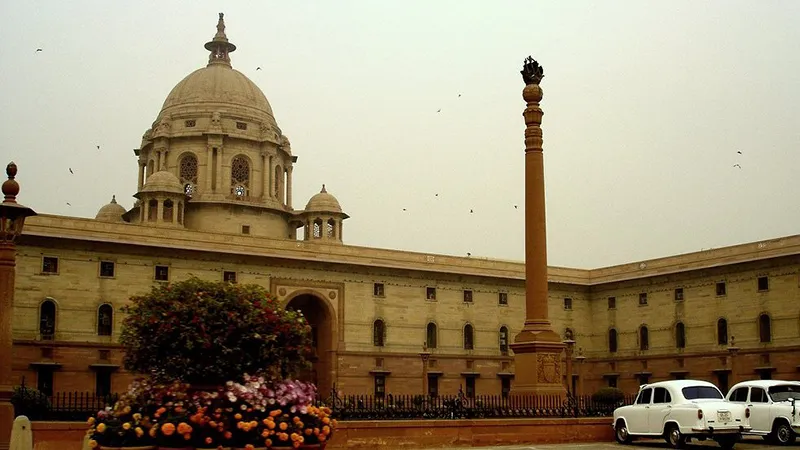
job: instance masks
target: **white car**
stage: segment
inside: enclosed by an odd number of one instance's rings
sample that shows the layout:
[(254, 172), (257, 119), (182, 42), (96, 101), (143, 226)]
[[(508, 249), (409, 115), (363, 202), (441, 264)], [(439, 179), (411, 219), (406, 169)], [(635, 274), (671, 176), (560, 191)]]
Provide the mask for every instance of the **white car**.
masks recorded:
[(670, 380), (641, 386), (634, 404), (618, 408), (614, 411), (613, 425), (617, 442), (627, 444), (637, 437), (652, 438), (662, 437), (674, 448), (680, 448), (691, 439), (703, 440), (714, 439), (723, 449), (732, 449), (743, 433), (750, 430), (749, 420), (750, 412), (745, 405), (727, 402), (717, 387), (710, 382), (695, 380)]
[(728, 401), (747, 406), (751, 411), (750, 424), (752, 428), (748, 433), (763, 436), (768, 440), (780, 445), (788, 445), (793, 443), (800, 432), (800, 412), (796, 403), (800, 403), (800, 382), (772, 380), (755, 380), (736, 384), (730, 390), (727, 397)]

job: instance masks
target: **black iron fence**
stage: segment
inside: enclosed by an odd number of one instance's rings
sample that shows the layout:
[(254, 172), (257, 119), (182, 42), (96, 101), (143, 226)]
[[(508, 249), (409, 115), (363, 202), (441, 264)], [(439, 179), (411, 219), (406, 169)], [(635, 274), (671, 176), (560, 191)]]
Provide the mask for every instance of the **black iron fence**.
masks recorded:
[[(319, 397), (316, 402), (332, 408), (333, 416), (340, 420), (398, 420), (453, 419), (524, 418), (610, 417), (616, 407), (633, 403), (634, 396), (627, 396), (622, 400), (615, 403), (596, 401), (590, 396), (532, 395), (521, 395), (506, 397), (491, 395), (468, 397), (461, 392), (455, 395), (441, 395), (435, 396), (386, 394), (383, 398), (372, 395), (342, 395), (334, 390), (327, 398)], [(113, 407), (118, 398), (119, 394), (101, 395), (85, 392), (63, 392), (52, 395), (46, 395), (23, 385), (14, 389), (12, 400), (16, 415), (24, 415), (34, 421), (84, 421), (107, 407)]]

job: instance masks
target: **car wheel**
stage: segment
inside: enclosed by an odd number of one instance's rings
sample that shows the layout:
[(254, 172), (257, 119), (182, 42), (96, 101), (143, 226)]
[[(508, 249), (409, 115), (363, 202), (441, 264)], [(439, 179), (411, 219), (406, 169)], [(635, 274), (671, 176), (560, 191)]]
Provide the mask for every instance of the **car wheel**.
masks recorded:
[(615, 427), (615, 438), (618, 443), (623, 444), (628, 444), (632, 442), (632, 440), (625, 422), (623, 420), (619, 420)]
[(741, 440), (740, 436), (725, 436), (717, 439), (719, 446), (724, 450), (729, 450), (733, 449), (736, 443)]
[(682, 434), (679, 429), (676, 425), (670, 425), (665, 432), (665, 440), (672, 448), (677, 449), (683, 448), (686, 442), (686, 438)]
[(789, 445), (795, 442), (796, 437), (793, 431), (789, 425), (785, 422), (779, 422), (774, 425), (772, 436), (775, 443), (779, 445)]

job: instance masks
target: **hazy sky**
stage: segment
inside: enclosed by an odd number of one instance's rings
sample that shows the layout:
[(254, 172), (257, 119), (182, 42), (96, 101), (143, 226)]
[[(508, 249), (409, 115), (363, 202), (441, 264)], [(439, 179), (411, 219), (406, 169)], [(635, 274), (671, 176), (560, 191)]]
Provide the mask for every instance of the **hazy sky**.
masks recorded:
[(523, 58), (530, 54), (544, 66), (543, 99), (549, 264), (592, 268), (799, 233), (800, 99), (800, 1), (618, 1), (614, 2), (450, 1), (292, 1), (226, 2), (196, 1), (2, 1), (0, 76), (0, 162), (15, 161), (20, 168), (21, 202), (43, 213), (90, 217), (115, 194), (123, 207), (132, 207), (138, 171), (134, 152), (174, 84), (208, 61), (203, 45), (214, 35), (218, 12), (225, 12), (228, 38), (238, 46), (231, 63), (263, 89), (299, 160), (294, 169), (294, 206), (299, 210), (324, 182), (351, 217), (343, 226), (346, 244), (523, 260), (523, 82), (519, 74)]

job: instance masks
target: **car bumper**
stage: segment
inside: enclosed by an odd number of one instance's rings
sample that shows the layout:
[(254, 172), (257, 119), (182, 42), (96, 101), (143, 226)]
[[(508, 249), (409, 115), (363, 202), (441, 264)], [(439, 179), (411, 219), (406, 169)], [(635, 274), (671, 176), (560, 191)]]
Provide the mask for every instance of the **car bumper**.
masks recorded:
[(711, 427), (700, 428), (694, 427), (691, 429), (693, 434), (699, 434), (711, 436), (716, 435), (724, 435), (737, 434), (747, 432), (751, 430), (751, 427), (740, 426), (738, 427), (723, 427), (719, 428)]
[(795, 434), (800, 435), (800, 424), (795, 424), (791, 426), (791, 427)]

